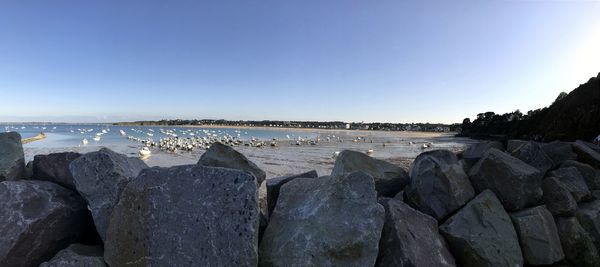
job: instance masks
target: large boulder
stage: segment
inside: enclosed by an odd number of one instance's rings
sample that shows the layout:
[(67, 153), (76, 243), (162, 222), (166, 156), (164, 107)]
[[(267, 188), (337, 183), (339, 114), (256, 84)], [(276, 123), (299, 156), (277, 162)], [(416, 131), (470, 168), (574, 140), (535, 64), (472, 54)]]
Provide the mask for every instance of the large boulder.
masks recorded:
[(275, 208), (276, 204), (279, 194), (281, 186), (290, 181), (297, 178), (317, 178), (318, 176), (317, 172), (314, 170), (308, 172), (300, 174), (271, 178), (266, 181), (267, 198), (268, 214), (270, 216)]
[(573, 150), (571, 143), (567, 142), (557, 141), (546, 143), (547, 144), (542, 144), (542, 148), (546, 154), (551, 158), (554, 163), (554, 166), (557, 166), (568, 160), (577, 160), (577, 154)]
[(561, 217), (556, 219), (556, 225), (565, 256), (565, 260), (569, 263), (575, 266), (590, 267), (595, 267), (600, 266), (600, 257), (592, 239), (582, 226), (580, 224), (576, 218), (572, 217)]
[(103, 259), (103, 251), (101, 246), (88, 246), (80, 244), (73, 244), (58, 253), (50, 260), (41, 264), (40, 267), (105, 267), (107, 266)]
[(470, 146), (463, 152), (462, 157), (468, 167), (469, 168), (482, 158), (487, 151), (493, 148), (500, 150), (504, 150), (504, 146), (500, 142), (496, 141), (490, 141), (486, 142), (482, 142), (474, 144)]
[(118, 201), (122, 191), (128, 183), (138, 175), (141, 170), (148, 167), (145, 163), (138, 158), (130, 158), (103, 147), (98, 151), (88, 153), (72, 161), (69, 168), (72, 174), (75, 186), (77, 190), (86, 201), (92, 214), (97, 231), (103, 241), (106, 239), (106, 231), (112, 210)]
[(422, 212), (440, 220), (461, 207), (474, 197), (475, 193), (467, 175), (458, 161), (454, 153), (446, 150), (435, 150), (420, 154), (413, 163), (410, 172), (411, 182), (405, 189), (405, 202)]
[(259, 231), (259, 218), (258, 191), (255, 175), (238, 170), (191, 165), (166, 168), (155, 167), (143, 170), (138, 177), (127, 185), (118, 203), (114, 208), (107, 234), (104, 259), (111, 266), (123, 266), (133, 263), (137, 266), (255, 266), (258, 262), (257, 248)]
[(25, 175), (25, 165), (24, 154), (20, 134), (16, 132), (8, 132), (6, 133), (0, 133), (0, 181), (9, 180), (17, 180), (23, 178)]
[(590, 147), (584, 142), (580, 141), (577, 141), (573, 143), (573, 149), (575, 153), (576, 153), (578, 157), (578, 161), (588, 164), (597, 169), (600, 169), (600, 152), (595, 151), (595, 150)]
[(551, 213), (542, 205), (510, 214), (512, 220), (519, 238), (524, 258), (526, 263), (532, 265), (550, 265), (563, 259), (564, 255), (554, 220)]
[(586, 201), (591, 199), (591, 193), (587, 186), (585, 180), (577, 168), (573, 167), (569, 167), (567, 168), (563, 168), (557, 169), (548, 173), (548, 177), (556, 177), (569, 191), (577, 202)]
[(221, 167), (245, 171), (250, 173), (255, 176), (259, 185), (266, 179), (266, 173), (257, 166), (256, 164), (249, 160), (242, 154), (230, 147), (219, 142), (214, 142), (210, 147), (201, 157), (197, 164), (200, 165), (212, 167)]
[(569, 160), (563, 162), (560, 166), (560, 168), (565, 168), (574, 167), (578, 170), (585, 180), (586, 183), (589, 190), (596, 190), (600, 189), (600, 170), (597, 170), (587, 164), (578, 162), (578, 161)]
[(73, 190), (76, 190), (72, 174), (69, 168), (71, 162), (81, 156), (81, 153), (69, 152), (65, 152), (61, 153), (56, 153), (45, 155), (35, 155), (33, 162), (33, 173), (32, 178), (38, 180), (45, 180), (53, 182)]
[(404, 188), (409, 183), (410, 179), (407, 172), (400, 167), (382, 160), (378, 160), (360, 152), (348, 150), (343, 150), (337, 157), (331, 176), (344, 176), (350, 173), (358, 171), (363, 171), (372, 176), (375, 182), (375, 187), (378, 194), (380, 196), (392, 197)]
[(406, 204), (398, 200), (389, 198), (384, 198), (379, 201), (385, 207), (385, 221), (379, 247), (379, 254), (376, 266), (456, 266), (454, 258), (450, 252), (443, 237), (439, 234), (437, 220), (412, 208)]
[(271, 217), (260, 246), (261, 266), (371, 266), (375, 264), (378, 253), (378, 245), (384, 221), (385, 212), (383, 206), (377, 203), (377, 196), (373, 179), (369, 174), (362, 172), (356, 172), (343, 176), (332, 176), (316, 178), (298, 178), (291, 181), (282, 186), (277, 205)]
[(580, 203), (576, 212), (576, 216), (583, 228), (587, 231), (590, 236), (594, 241), (596, 247), (600, 249), (600, 200), (595, 200), (588, 203)]
[(494, 192), (507, 210), (513, 211), (522, 209), (526, 207), (538, 204), (542, 196), (542, 191), (541, 187), (543, 179), (542, 173), (537, 169), (527, 164), (520, 160), (494, 148), (485, 153), (484, 157), (471, 168), (469, 175), (473, 186), (478, 193), (488, 189)]
[(554, 177), (548, 177), (544, 179), (542, 189), (543, 187), (543, 201), (550, 212), (555, 216), (564, 217), (568, 217), (573, 216), (577, 208), (577, 202), (566, 185)]
[(450, 249), (455, 257), (459, 266), (523, 266), (523, 258), (519, 244), (517, 235), (509, 216), (498, 199), (491, 190), (485, 190), (468, 203), (460, 210), (440, 226), (440, 230), (448, 242)]
[(37, 266), (41, 263), (51, 258), (59, 251), (73, 242), (82, 238), (91, 227), (91, 221), (84, 200), (74, 192), (51, 182), (43, 181), (5, 181), (0, 183), (0, 243), (0, 266)]
[(507, 144), (506, 151), (510, 153), (515, 150), (516, 150), (520, 147), (529, 143), (531, 142), (529, 141), (527, 141), (514, 139), (512, 140), (508, 140)]
[(545, 173), (552, 168), (554, 164), (551, 158), (545, 153), (540, 144), (533, 142), (524, 142), (524, 143), (509, 151), (512, 156), (517, 158), (526, 163), (538, 169), (543, 173)]

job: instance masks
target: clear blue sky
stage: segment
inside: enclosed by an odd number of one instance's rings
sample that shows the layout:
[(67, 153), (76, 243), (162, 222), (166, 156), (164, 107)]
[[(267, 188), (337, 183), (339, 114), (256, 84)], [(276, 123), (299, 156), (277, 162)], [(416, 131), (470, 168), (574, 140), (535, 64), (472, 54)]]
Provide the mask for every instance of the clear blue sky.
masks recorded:
[(57, 0), (49, 1), (5, 0), (0, 2), (0, 121), (117, 121), (142, 119), (187, 118), (376, 121), (399, 122), (458, 122), (484, 111), (507, 112), (517, 109), (524, 111), (549, 105), (561, 91), (570, 91), (600, 72), (600, 1), (415, 1), (252, 1), (71, 1)]

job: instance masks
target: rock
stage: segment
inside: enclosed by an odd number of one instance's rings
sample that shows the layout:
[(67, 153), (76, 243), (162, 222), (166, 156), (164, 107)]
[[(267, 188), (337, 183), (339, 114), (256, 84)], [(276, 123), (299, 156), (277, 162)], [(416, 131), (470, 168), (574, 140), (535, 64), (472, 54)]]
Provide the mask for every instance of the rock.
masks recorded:
[(28, 161), (25, 167), (25, 173), (23, 177), (24, 180), (28, 180), (32, 178), (33, 174), (33, 161)]
[(519, 210), (529, 206), (537, 205), (542, 196), (542, 173), (535, 168), (499, 150), (492, 148), (485, 154), (483, 158), (472, 167), (469, 173), (470, 180), (477, 193), (490, 188), (500, 200), (506, 209), (512, 211)]
[(474, 144), (468, 147), (463, 153), (463, 159), (468, 167), (469, 168), (482, 158), (486, 152), (492, 148), (495, 148), (499, 150), (504, 150), (504, 146), (500, 142), (496, 141), (490, 141), (488, 142), (482, 142)]
[(576, 212), (576, 217), (582, 226), (590, 236), (594, 242), (596, 248), (600, 248), (600, 200), (595, 200), (588, 203), (581, 203), (578, 208)]
[(103, 251), (101, 246), (88, 246), (80, 244), (72, 244), (67, 248), (61, 251), (57, 254), (49, 261), (42, 263), (39, 267), (105, 267), (107, 266), (103, 259)]
[(397, 166), (382, 160), (378, 160), (360, 152), (348, 150), (343, 150), (337, 157), (331, 176), (343, 176), (356, 171), (364, 171), (374, 178), (376, 190), (379, 196), (392, 197), (400, 191), (410, 182), (410, 178), (405, 170)]
[(511, 222), (510, 218), (493, 192), (489, 190), (485, 190), (468, 203), (460, 210), (446, 221), (440, 228), (441, 233), (444, 235), (459, 266), (523, 266), (523, 259), (516, 232)]
[(200, 165), (214, 167), (221, 167), (245, 171), (250, 173), (255, 176), (259, 185), (266, 179), (266, 173), (255, 164), (249, 160), (243, 155), (229, 146), (217, 142), (212, 144), (208, 150), (202, 155), (198, 163)]
[(317, 178), (318, 176), (317, 172), (314, 170), (308, 172), (296, 175), (293, 175), (273, 178), (266, 180), (267, 198), (268, 211), (268, 215), (272, 214), (275, 207), (281, 186), (290, 181), (297, 178)]
[(569, 160), (563, 162), (560, 166), (560, 168), (576, 167), (585, 180), (586, 183), (589, 190), (595, 190), (600, 189), (600, 171), (596, 170), (592, 167), (590, 165), (578, 162), (578, 161)]
[(405, 201), (404, 193), (405, 195), (404, 191), (401, 191), (392, 198), (403, 202)]
[(476, 195), (467, 175), (452, 152), (445, 150), (435, 150), (420, 154), (414, 161), (410, 171), (411, 182), (405, 189), (405, 202), (418, 210), (439, 220), (460, 208)]
[(90, 225), (89, 215), (84, 200), (74, 192), (58, 185), (44, 181), (32, 181), (23, 180), (19, 181), (5, 181), (0, 183), (0, 233), (0, 266), (36, 266), (49, 259), (66, 246), (84, 236)]
[(509, 140), (507, 143), (507, 147), (506, 151), (509, 153), (511, 153), (515, 150), (516, 150), (520, 147), (529, 143), (530, 143), (529, 141), (517, 140)]
[(600, 169), (600, 153), (594, 150), (584, 143), (585, 142), (579, 141), (577, 141), (573, 143), (573, 149), (575, 153), (576, 153), (578, 157), (578, 161), (588, 164), (597, 169)]
[(572, 195), (574, 199), (578, 202), (586, 200), (591, 200), (591, 193), (587, 187), (585, 180), (577, 168), (573, 167), (569, 167), (567, 168), (561, 168), (548, 173), (548, 176), (552, 177), (556, 177), (565, 187)]
[(137, 158), (130, 158), (115, 152), (106, 148), (99, 149), (99, 151), (88, 153), (72, 161), (69, 168), (72, 174), (74, 183), (77, 190), (86, 201), (92, 214), (97, 231), (103, 241), (106, 241), (106, 231), (112, 210), (117, 203), (121, 194), (127, 183), (136, 177), (141, 170), (148, 167), (144, 162)]
[(38, 155), (34, 156), (33, 167), (33, 177), (37, 180), (44, 180), (53, 182), (73, 190), (76, 190), (72, 174), (69, 168), (71, 162), (81, 156), (81, 154), (73, 152), (66, 152), (62, 153), (56, 153), (45, 155)]
[(565, 259), (567, 262), (576, 266), (587, 266), (591, 267), (596, 266), (600, 266), (600, 258), (592, 239), (579, 223), (577, 219), (573, 217), (567, 217), (565, 218), (556, 218), (556, 225), (563, 249), (565, 255)]
[(17, 180), (22, 178), (25, 174), (25, 167), (24, 154), (20, 134), (16, 132), (9, 132), (5, 133), (0, 133), (0, 151), (3, 151), (0, 154), (0, 181), (9, 180)]
[(531, 166), (535, 167), (539, 170), (544, 174), (553, 167), (553, 162), (551, 158), (546, 155), (540, 144), (532, 142), (525, 142), (513, 150), (509, 150), (509, 152), (512, 156), (517, 158)]
[(577, 203), (576, 201), (567, 187), (555, 177), (548, 177), (544, 179), (542, 189), (543, 187), (543, 201), (546, 205), (547, 209), (555, 216), (573, 216), (577, 208)]
[(406, 204), (396, 199), (384, 198), (380, 203), (385, 207), (385, 221), (379, 247), (379, 254), (376, 266), (456, 266), (454, 258), (450, 252), (443, 237), (439, 234), (437, 220), (412, 208)]
[(526, 263), (532, 265), (550, 265), (563, 259), (564, 255), (554, 220), (551, 213), (542, 205), (510, 214), (512, 220), (516, 231), (518, 235), (524, 258)]
[(260, 246), (261, 266), (371, 266), (375, 264), (378, 252), (378, 245), (384, 221), (385, 212), (383, 207), (377, 203), (377, 195), (372, 177), (364, 172), (355, 172), (344, 176), (332, 176), (317, 178), (298, 178), (291, 181), (282, 186), (277, 205), (267, 227)]
[(577, 160), (577, 154), (573, 150), (571, 143), (559, 141), (555, 141), (550, 143), (542, 144), (542, 148), (546, 154), (551, 158), (554, 163), (554, 166), (557, 166), (568, 160)]
[(593, 190), (592, 192), (591, 190), (592, 198), (595, 200), (600, 200), (600, 190)]
[(258, 259), (257, 251), (259, 230), (258, 190), (255, 176), (244, 171), (195, 165), (185, 165), (168, 168), (153, 167), (143, 170), (137, 178), (128, 184), (112, 214), (105, 244), (104, 260), (111, 266), (124, 266), (129, 263), (134, 263), (139, 266), (256, 266)]

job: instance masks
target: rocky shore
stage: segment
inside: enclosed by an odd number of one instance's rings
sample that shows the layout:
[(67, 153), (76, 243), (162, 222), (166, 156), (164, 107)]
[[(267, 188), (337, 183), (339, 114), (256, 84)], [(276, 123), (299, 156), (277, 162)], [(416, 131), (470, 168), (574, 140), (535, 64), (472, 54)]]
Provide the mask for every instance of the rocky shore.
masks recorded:
[[(143, 161), (105, 149), (88, 153), (57, 153), (37, 156), (26, 165), (20, 136), (16, 133), (0, 133), (0, 266), (389, 266), (600, 266), (600, 147), (582, 141), (542, 143), (513, 140), (506, 142), (481, 142), (457, 153), (445, 150), (433, 150), (421, 153), (407, 169), (359, 152), (347, 150), (338, 154), (331, 173), (310, 172), (282, 177), (270, 177), (254, 163), (231, 147), (217, 143), (212, 145), (195, 164), (170, 167), (148, 167)], [(267, 193), (265, 199), (259, 198), (259, 186), (266, 183)]]

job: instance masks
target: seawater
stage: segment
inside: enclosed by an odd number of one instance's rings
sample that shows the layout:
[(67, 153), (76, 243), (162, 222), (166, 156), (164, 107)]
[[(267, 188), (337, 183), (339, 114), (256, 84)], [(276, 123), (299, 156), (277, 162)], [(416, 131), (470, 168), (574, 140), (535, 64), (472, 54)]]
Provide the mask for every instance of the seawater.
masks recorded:
[[(203, 137), (210, 135), (215, 135), (219, 137), (227, 135), (239, 138), (244, 141), (253, 138), (261, 140), (270, 140), (274, 138), (281, 140), (304, 138), (315, 138), (318, 133), (307, 131), (292, 131), (284, 129), (222, 128), (211, 128), (176, 126), (117, 126), (106, 124), (0, 124), (0, 131), (12, 131), (20, 133), (23, 138), (33, 137), (42, 132), (46, 134), (45, 139), (25, 144), (24, 147), (39, 148), (66, 147), (75, 147), (84, 146), (82, 143), (83, 138), (88, 140), (87, 146), (115, 146), (140, 144), (135, 141), (128, 139), (127, 136), (143, 139), (151, 139), (156, 142), (163, 138), (172, 137), (161, 132), (161, 129), (165, 131), (169, 130), (174, 133), (180, 138)], [(107, 131), (101, 137), (100, 141), (94, 141), (92, 138), (103, 130)], [(126, 136), (120, 135), (120, 130), (125, 132)], [(148, 133), (154, 135), (149, 137)]]

